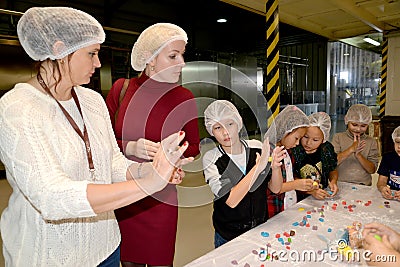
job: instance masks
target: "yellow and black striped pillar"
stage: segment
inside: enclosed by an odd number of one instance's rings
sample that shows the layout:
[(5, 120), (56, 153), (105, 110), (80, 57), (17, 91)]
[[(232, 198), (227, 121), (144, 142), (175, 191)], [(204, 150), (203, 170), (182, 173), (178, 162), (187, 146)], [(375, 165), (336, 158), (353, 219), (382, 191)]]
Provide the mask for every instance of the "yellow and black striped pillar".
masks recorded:
[(279, 0), (266, 0), (266, 24), (267, 28), (266, 35), (266, 42), (267, 46), (266, 57), (266, 69), (264, 72), (264, 84), (266, 84), (265, 93), (267, 101), (267, 109), (271, 112), (268, 112), (269, 117), (267, 118), (268, 128), (272, 123), (274, 118), (278, 115), (280, 108), (280, 101), (279, 97), (280, 93), (279, 84), (279, 67), (278, 63), (279, 59), (279, 52), (278, 48), (279, 36), (279, 19), (278, 4)]
[(388, 40), (385, 36), (383, 39), (382, 48), (382, 56), (381, 77), (380, 91), (379, 98), (379, 107), (380, 105), (379, 112), (379, 117), (382, 118), (385, 114), (386, 93), (387, 77), (387, 69), (388, 49)]

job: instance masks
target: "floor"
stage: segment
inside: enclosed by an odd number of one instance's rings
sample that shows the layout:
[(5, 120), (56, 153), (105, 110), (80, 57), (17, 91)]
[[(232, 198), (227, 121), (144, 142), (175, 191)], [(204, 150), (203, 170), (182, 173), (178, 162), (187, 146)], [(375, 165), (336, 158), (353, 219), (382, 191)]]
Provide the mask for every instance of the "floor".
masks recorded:
[[(180, 206), (179, 211), (178, 227), (176, 247), (176, 252), (174, 264), (175, 267), (181, 267), (213, 249), (213, 239), (212, 212), (212, 201), (213, 197), (208, 185), (205, 184), (201, 168), (201, 162), (196, 161), (192, 166), (190, 170), (186, 170), (187, 174), (182, 184), (178, 188), (178, 194)], [(0, 214), (6, 206), (11, 193), (11, 189), (6, 179), (0, 179)], [(334, 123), (333, 132), (343, 131), (343, 127), (339, 126), (336, 128)], [(4, 267), (4, 259), (0, 251), (0, 267)], [(377, 174), (373, 175), (373, 183), (376, 184)], [(341, 125), (344, 123), (339, 123), (336, 125)], [(2, 247), (1, 238), (0, 245)]]

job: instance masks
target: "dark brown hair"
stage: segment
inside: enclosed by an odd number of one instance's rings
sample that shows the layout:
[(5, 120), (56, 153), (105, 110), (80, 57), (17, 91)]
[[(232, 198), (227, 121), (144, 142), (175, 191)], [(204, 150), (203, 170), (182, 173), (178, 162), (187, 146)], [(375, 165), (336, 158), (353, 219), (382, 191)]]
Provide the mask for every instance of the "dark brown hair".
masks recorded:
[[(61, 82), (62, 78), (60, 67), (58, 61), (59, 60), (55, 60), (47, 59), (44, 61), (39, 61), (36, 63), (34, 68), (37, 74), (39, 74), (42, 69), (46, 72), (47, 72), (43, 65), (44, 62), (48, 62), (49, 64), (52, 68), (53, 77), (56, 82), (55, 87), (55, 92), (57, 89), (57, 87), (60, 82)], [(68, 55), (68, 64), (70, 64), (70, 60), (73, 54), (74, 53), (72, 53)], [(71, 68), (69, 68), (69, 71), (71, 71)]]

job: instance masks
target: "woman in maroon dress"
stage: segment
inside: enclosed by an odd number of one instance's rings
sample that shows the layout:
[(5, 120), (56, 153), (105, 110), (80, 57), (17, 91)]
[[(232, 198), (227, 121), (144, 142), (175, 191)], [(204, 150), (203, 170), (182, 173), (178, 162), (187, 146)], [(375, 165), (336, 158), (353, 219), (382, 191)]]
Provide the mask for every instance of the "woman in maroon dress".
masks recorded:
[[(132, 49), (131, 62), (134, 69), (142, 72), (138, 78), (130, 79), (125, 95), (119, 106), (119, 99), (124, 79), (120, 79), (115, 82), (108, 95), (106, 100), (118, 143), (125, 155), (134, 160), (140, 162), (152, 160), (163, 138), (179, 130), (184, 130), (186, 134), (185, 141), (190, 142), (184, 156), (196, 156), (199, 152), (199, 134), (197, 120), (197, 108), (193, 94), (187, 89), (177, 84), (182, 70), (185, 64), (183, 57), (187, 41), (187, 36), (184, 30), (174, 24), (164, 23), (158, 23), (149, 27), (142, 32)], [(175, 246), (178, 213), (177, 202), (177, 193), (175, 185), (169, 185), (163, 191), (152, 195), (134, 204), (115, 211), (122, 234), (121, 253), (122, 266), (172, 266)], [(115, 114), (118, 109), (118, 114), (116, 119)]]

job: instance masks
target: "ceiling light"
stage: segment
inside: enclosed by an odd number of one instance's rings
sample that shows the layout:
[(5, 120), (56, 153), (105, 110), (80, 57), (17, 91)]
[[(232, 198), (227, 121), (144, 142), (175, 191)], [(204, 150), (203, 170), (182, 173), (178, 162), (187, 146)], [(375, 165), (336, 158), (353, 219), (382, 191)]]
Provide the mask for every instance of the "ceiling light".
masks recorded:
[(223, 18), (219, 19), (216, 21), (219, 23), (223, 23), (227, 22), (227, 20)]
[(363, 39), (366, 43), (367, 42), (375, 46), (380, 46), (380, 43), (379, 42), (368, 37), (366, 37)]

